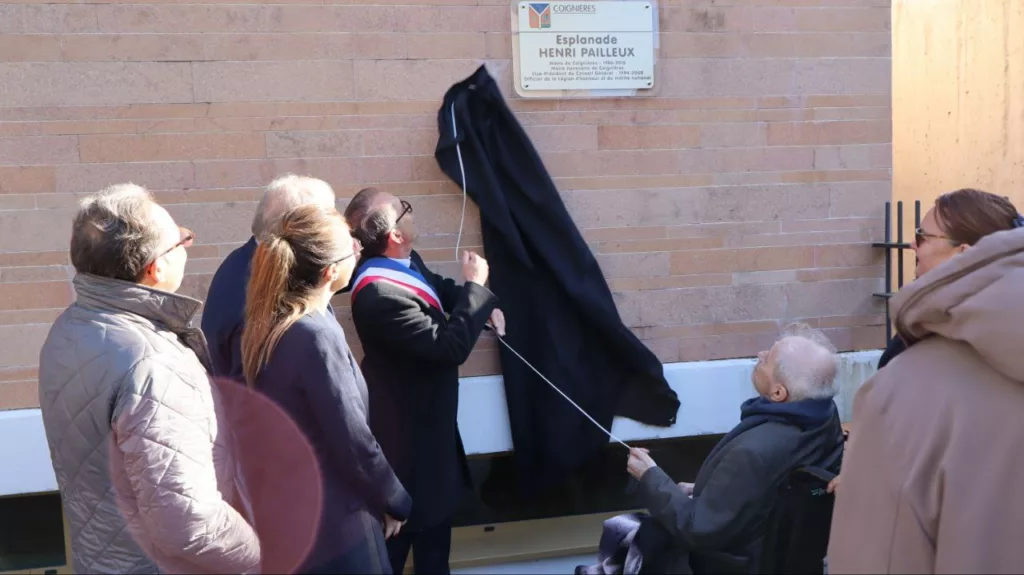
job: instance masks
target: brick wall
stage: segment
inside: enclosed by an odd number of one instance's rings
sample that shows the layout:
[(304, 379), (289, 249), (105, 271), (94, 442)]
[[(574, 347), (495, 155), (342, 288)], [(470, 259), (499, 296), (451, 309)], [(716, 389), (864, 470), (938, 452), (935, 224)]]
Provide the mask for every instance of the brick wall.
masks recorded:
[[(453, 249), (462, 197), (434, 163), (435, 114), (444, 90), (486, 60), (530, 133), (611, 283), (624, 319), (665, 362), (751, 356), (770, 342), (782, 321), (800, 318), (826, 329), (841, 349), (877, 348), (883, 344), (882, 309), (870, 294), (881, 289), (882, 259), (867, 243), (880, 237), (882, 206), (891, 189), (889, 0), (673, 0), (660, 5), (661, 69), (658, 97), (626, 100), (524, 101), (512, 97), (509, 6), (496, 0), (424, 0), (412, 6), (389, 0), (372, 5), (292, 0), (261, 4), (150, 2), (48, 4), (28, 0), (0, 6), (0, 409), (36, 406), (36, 358), (51, 321), (72, 299), (67, 253), (71, 212), (78, 197), (110, 183), (129, 180), (149, 186), (180, 222), (198, 232), (199, 244), (191, 249), (184, 292), (201, 298), (221, 258), (244, 240), (260, 187), (281, 171), (308, 173), (327, 179), (344, 199), (366, 184), (378, 184), (412, 201), (423, 233), (422, 253), (442, 271), (455, 274)], [(483, 341), (464, 370), (467, 375), (498, 372), (494, 341)], [(464, 245), (481, 245), (477, 214), (471, 204)]]

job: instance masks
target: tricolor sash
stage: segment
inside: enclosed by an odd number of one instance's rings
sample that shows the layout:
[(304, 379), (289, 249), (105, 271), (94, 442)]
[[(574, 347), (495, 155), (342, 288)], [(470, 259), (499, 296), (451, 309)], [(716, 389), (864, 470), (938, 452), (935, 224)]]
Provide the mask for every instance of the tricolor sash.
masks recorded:
[(375, 281), (385, 281), (409, 291), (443, 313), (443, 309), (440, 299), (434, 290), (420, 273), (401, 263), (385, 257), (373, 257), (363, 263), (356, 272), (356, 278), (353, 283), (352, 296), (354, 300), (360, 291), (366, 286)]

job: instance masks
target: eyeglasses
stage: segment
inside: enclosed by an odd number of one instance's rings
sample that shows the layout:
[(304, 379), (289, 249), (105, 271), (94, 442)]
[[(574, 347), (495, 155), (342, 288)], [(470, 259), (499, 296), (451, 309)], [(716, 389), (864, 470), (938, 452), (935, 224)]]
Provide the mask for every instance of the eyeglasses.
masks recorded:
[(403, 209), (396, 219), (394, 224), (397, 225), (400, 220), (408, 213), (412, 213), (413, 209), (410, 203), (404, 200), (400, 200), (400, 203)]
[(333, 265), (352, 257), (358, 257), (362, 250), (362, 245), (357, 239), (353, 237), (352, 240), (352, 251), (348, 254), (332, 262), (330, 265)]
[(180, 240), (168, 249), (162, 252), (153, 259), (154, 261), (176, 249), (179, 247), (187, 248), (192, 246), (196, 236), (191, 230), (179, 226)]
[(936, 234), (932, 234), (924, 231), (923, 228), (918, 227), (915, 231), (915, 243), (919, 246), (923, 244), (928, 239), (944, 239), (949, 241), (958, 246), (960, 242), (959, 242), (950, 237)]

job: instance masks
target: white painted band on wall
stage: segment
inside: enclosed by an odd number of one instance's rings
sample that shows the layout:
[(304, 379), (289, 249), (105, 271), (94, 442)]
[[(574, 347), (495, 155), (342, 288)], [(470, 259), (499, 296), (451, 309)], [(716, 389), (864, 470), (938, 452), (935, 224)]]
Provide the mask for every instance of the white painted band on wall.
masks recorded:
[(58, 490), (50, 458), (50, 454), (39, 409), (7, 410), (0, 412), (0, 496), (27, 493), (53, 491)]
[[(649, 426), (624, 418), (616, 418), (611, 430), (614, 435), (625, 441), (726, 433), (738, 422), (741, 403), (755, 394), (750, 377), (756, 361), (752, 358), (714, 361), (683, 362), (664, 365), (666, 379), (682, 401), (676, 424), (667, 428)], [(507, 409), (501, 375), (463, 378), (460, 390), (459, 425), (467, 454), (482, 454), (512, 451), (512, 440)], [(848, 421), (852, 413), (852, 398), (858, 387), (874, 373), (881, 351), (862, 351), (842, 354), (838, 377), (839, 393), (836, 399), (843, 421)]]
[[(755, 362), (752, 358), (730, 360), (675, 363), (664, 365), (666, 377), (679, 396), (681, 404), (676, 424), (668, 428), (646, 426), (631, 420), (616, 418), (611, 432), (626, 441), (725, 433), (738, 422), (740, 404), (755, 393), (749, 378)], [(57, 489), (39, 409), (0, 411), (0, 495), (53, 491)], [(507, 409), (501, 375), (463, 378), (460, 393), (459, 424), (467, 454), (504, 453), (513, 449)], [(840, 391), (837, 402), (845, 422), (851, 415), (853, 393), (875, 370), (881, 351), (843, 353), (838, 379)]]

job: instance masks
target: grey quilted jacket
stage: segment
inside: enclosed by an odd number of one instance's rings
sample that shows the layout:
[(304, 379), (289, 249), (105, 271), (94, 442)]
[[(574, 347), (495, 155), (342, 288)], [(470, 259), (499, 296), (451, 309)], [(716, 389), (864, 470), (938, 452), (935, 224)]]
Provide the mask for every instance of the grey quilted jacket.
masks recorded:
[(253, 529), (238, 511), (246, 509), (227, 430), (217, 426), (223, 419), (218, 396), (207, 375), (208, 357), (203, 333), (191, 324), (202, 303), (196, 300), (122, 281), (80, 274), (73, 281), (78, 298), (53, 324), (41, 353), (39, 373), (40, 404), (52, 460), (70, 530), (74, 573), (250, 573), (258, 570), (261, 549)]

